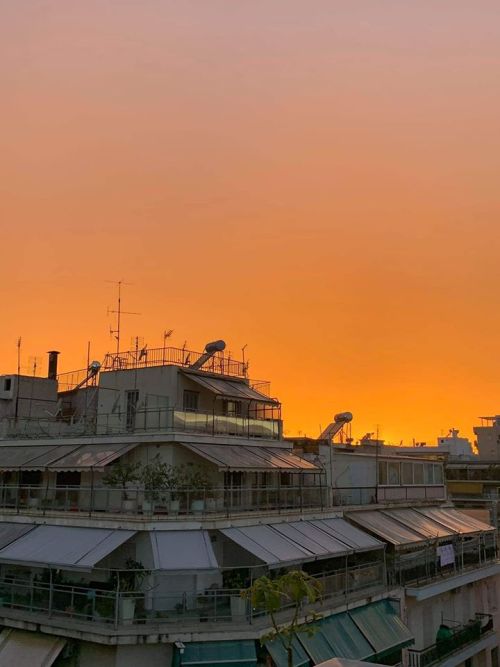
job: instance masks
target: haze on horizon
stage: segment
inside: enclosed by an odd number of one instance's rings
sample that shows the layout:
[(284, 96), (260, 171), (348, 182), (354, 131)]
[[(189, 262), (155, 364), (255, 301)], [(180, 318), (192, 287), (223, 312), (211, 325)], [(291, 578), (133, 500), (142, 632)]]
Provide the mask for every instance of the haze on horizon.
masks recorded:
[(224, 338), (235, 357), (246, 343), (253, 377), (272, 380), (273, 393), (283, 401), (286, 432), (316, 435), (337, 411), (354, 412), (353, 435), (377, 430), (390, 441), (434, 440), (453, 425), (470, 437), (478, 415), (500, 412), (498, 334), (500, 168), (500, 5), (494, 0), (429, 2), (297, 0), (241, 2), (225, 1), (95, 0), (73, 3), (52, 0), (0, 3), (0, 78), (2, 83), (0, 175), (2, 242), (0, 373), (15, 371), (17, 338), (23, 337), (23, 364), (53, 348), (61, 350), (61, 371), (84, 366), (88, 339), (97, 358), (113, 347), (106, 310), (115, 300), (114, 288), (105, 280), (128, 280), (123, 308), (142, 313), (124, 320), (124, 347), (138, 334), (152, 347), (161, 346), (163, 329), (175, 329), (171, 344), (201, 349), (208, 340)]

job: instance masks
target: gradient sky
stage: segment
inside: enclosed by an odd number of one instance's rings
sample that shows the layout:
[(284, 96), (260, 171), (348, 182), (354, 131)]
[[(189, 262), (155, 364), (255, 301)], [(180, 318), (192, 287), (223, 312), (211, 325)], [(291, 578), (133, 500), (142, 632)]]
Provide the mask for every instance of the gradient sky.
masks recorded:
[(433, 440), (454, 425), (470, 436), (478, 415), (500, 412), (499, 306), (500, 250), (500, 3), (492, 1), (311, 0), (73, 0), (0, 0), (0, 218), (2, 231), (0, 296), (2, 307), (0, 334), (1, 371), (15, 371), (17, 337), (23, 337), (23, 367), (52, 347), (61, 350), (61, 371), (84, 366), (88, 339), (98, 359), (112, 346), (106, 309), (115, 299), (114, 287), (105, 280), (128, 280), (123, 307), (142, 314), (124, 319), (123, 338), (126, 347), (136, 333), (152, 347), (160, 345), (164, 328), (174, 328), (172, 344), (200, 349), (208, 339), (225, 338), (234, 356), (246, 342), (252, 377), (272, 379), (273, 392), (283, 400), (286, 432), (316, 435), (336, 411), (354, 412), (353, 435), (376, 430), (389, 441)]

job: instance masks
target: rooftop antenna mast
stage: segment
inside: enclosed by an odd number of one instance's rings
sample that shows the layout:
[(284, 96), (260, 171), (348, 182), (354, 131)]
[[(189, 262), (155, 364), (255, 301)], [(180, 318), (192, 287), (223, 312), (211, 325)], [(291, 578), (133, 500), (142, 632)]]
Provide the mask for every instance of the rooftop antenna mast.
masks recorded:
[(116, 329), (110, 328), (110, 334), (114, 336), (116, 340), (116, 355), (118, 356), (120, 352), (121, 321), (121, 315), (140, 315), (140, 313), (127, 311), (122, 311), (121, 306), (121, 290), (122, 286), (128, 286), (132, 283), (127, 283), (122, 280), (118, 281), (105, 281), (117, 285), (118, 292), (117, 301), (117, 306), (116, 310), (108, 309), (108, 314), (115, 314), (117, 319), (116, 320)]
[(164, 330), (163, 335), (163, 346), (162, 361), (164, 365), (165, 363), (166, 343), (167, 339), (171, 337), (174, 331), (173, 329), (168, 329), (170, 330)]

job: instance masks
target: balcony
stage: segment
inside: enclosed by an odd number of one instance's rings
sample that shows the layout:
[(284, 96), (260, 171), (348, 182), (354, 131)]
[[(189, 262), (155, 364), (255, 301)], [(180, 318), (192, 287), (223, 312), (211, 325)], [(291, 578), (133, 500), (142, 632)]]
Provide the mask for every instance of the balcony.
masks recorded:
[(452, 656), (457, 656), (457, 660), (456, 665), (468, 658), (461, 655), (464, 648), (469, 647), (477, 643), (486, 635), (495, 635), (493, 627), (493, 617), (488, 614), (476, 614), (474, 619), (463, 625), (457, 625), (454, 627), (450, 628), (450, 636), (437, 641), (438, 642), (420, 651), (412, 649), (408, 649), (409, 667), (429, 667), (448, 660)]
[(0, 509), (6, 513), (23, 514), (55, 514), (63, 512), (81, 513), (90, 516), (101, 517), (105, 514), (136, 516), (147, 518), (183, 519), (191, 517), (222, 517), (259, 512), (264, 513), (299, 512), (303, 510), (322, 509), (327, 506), (327, 489), (321, 486), (239, 487), (225, 487), (206, 489), (180, 489), (175, 491), (147, 490), (141, 487), (130, 487), (125, 490), (107, 487), (6, 485), (0, 487)]
[(57, 438), (81, 436), (162, 433), (178, 432), (276, 440), (281, 439), (282, 423), (277, 410), (276, 416), (269, 408), (270, 415), (261, 416), (241, 417), (211, 413), (182, 411), (172, 408), (145, 408), (136, 410), (133, 421), (124, 413), (117, 413), (90, 415), (77, 419), (69, 416), (62, 418), (22, 418), (17, 421), (12, 418), (0, 420), (0, 438)]
[[(8, 618), (12, 621), (36, 622), (38, 617), (43, 616), (43, 623), (69, 628), (84, 627), (90, 632), (97, 628), (110, 631), (128, 628), (133, 633), (140, 633), (146, 625), (149, 632), (161, 626), (172, 626), (195, 629), (202, 624), (236, 624), (266, 626), (269, 620), (264, 612), (252, 608), (249, 602), (241, 597), (239, 588), (220, 588), (213, 586), (202, 591), (179, 591), (168, 594), (157, 594), (158, 585), (147, 591), (133, 591), (121, 592), (103, 584), (91, 586), (68, 582), (60, 583), (5, 577), (0, 582), (0, 617), (8, 626)], [(323, 591), (320, 602), (320, 606), (333, 608), (381, 591), (383, 587), (383, 563), (377, 562), (330, 571), (326, 571), (314, 576), (322, 583)], [(285, 618), (289, 611), (285, 603), (280, 613)], [(313, 609), (308, 605), (304, 605), (304, 615)], [(127, 572), (121, 570), (119, 577), (126, 578)], [(251, 584), (251, 576), (245, 584)]]

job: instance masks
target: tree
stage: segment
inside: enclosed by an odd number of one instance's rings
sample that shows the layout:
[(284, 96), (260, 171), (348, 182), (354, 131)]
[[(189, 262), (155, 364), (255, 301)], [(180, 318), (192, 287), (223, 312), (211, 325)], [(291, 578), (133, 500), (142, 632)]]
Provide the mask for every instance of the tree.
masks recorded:
[[(299, 614), (303, 603), (313, 603), (321, 599), (322, 587), (321, 583), (310, 575), (301, 570), (293, 570), (273, 579), (263, 576), (253, 582), (252, 586), (241, 593), (243, 597), (250, 600), (253, 607), (264, 610), (270, 617), (273, 630), (265, 636), (262, 640), (278, 640), (287, 654), (288, 667), (293, 667), (293, 657), (292, 646), (295, 638), (299, 632), (313, 633), (315, 629), (312, 625), (299, 624)], [(285, 624), (280, 624), (277, 619), (277, 613), (285, 607), (293, 610), (292, 620)], [(318, 617), (313, 613), (313, 618)]]
[(132, 463), (119, 461), (109, 469), (103, 477), (103, 481), (106, 485), (117, 488), (121, 487), (124, 497), (126, 497), (127, 484), (137, 483), (139, 480), (139, 475), (141, 467), (141, 463)]

